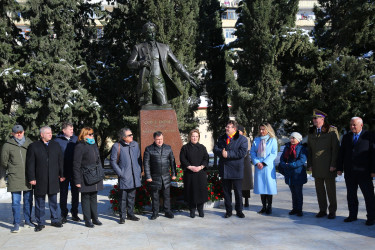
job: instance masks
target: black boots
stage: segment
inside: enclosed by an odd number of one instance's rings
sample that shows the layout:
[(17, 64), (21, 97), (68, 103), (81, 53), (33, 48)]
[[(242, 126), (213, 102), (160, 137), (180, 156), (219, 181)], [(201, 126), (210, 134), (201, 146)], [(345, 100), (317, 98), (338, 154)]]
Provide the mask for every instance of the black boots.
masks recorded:
[(262, 194), (261, 197), (262, 205), (262, 209), (257, 213), (261, 214), (265, 213), (267, 214), (271, 214), (272, 212), (272, 197), (274, 196), (270, 195), (266, 195)]
[(271, 214), (272, 212), (272, 200), (273, 196), (271, 195), (267, 195), (266, 197), (267, 203), (266, 214)]

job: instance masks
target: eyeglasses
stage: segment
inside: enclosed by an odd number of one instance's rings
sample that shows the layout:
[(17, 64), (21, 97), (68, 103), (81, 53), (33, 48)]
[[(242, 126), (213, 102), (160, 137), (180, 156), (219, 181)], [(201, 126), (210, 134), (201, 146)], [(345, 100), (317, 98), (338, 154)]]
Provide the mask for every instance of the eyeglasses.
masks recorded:
[(132, 134), (128, 134), (130, 135), (126, 135), (125, 137), (130, 137), (134, 135)]
[(87, 134), (90, 136), (94, 136), (94, 133), (90, 133), (92, 134)]

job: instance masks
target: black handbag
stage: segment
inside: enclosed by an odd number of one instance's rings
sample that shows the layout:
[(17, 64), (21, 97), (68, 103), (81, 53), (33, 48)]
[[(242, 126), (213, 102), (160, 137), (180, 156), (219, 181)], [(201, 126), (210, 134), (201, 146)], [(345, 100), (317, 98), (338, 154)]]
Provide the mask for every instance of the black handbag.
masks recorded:
[(92, 185), (97, 183), (104, 179), (104, 173), (101, 163), (96, 163), (98, 164), (95, 164), (84, 166), (82, 168), (83, 177), (86, 185)]

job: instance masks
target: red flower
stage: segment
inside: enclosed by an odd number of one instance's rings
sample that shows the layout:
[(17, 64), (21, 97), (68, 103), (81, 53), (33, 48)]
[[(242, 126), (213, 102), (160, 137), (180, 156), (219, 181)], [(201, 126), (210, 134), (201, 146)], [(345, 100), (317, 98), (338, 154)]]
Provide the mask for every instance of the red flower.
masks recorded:
[(180, 168), (180, 165), (177, 165), (177, 168)]
[(116, 185), (114, 185), (114, 188), (117, 189), (119, 187)]
[(182, 180), (182, 177), (180, 177), (179, 180)]
[(208, 187), (207, 189), (209, 192), (210, 188), (210, 187)]
[(116, 193), (115, 190), (111, 190), (111, 193), (114, 194)]
[(215, 199), (218, 200), (218, 196), (215, 196)]
[(213, 193), (215, 192), (211, 192), (211, 195), (215, 194)]
[(211, 188), (214, 189), (214, 186)]
[(113, 208), (116, 212), (118, 209), (117, 207), (113, 207)]
[(210, 196), (209, 198), (208, 196), (208, 200), (211, 200)]
[(110, 200), (111, 205), (113, 202), (113, 200)]
[(143, 206), (143, 202), (141, 202), (137, 203), (141, 206)]
[(184, 171), (180, 170), (180, 174), (181, 173)]
[(116, 205), (118, 202), (118, 200), (115, 200)]

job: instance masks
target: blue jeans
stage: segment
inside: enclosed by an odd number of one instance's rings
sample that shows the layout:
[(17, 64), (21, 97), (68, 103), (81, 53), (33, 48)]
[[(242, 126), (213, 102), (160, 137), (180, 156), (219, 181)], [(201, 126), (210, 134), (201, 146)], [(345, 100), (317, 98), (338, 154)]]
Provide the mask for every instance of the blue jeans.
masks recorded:
[[(44, 217), (45, 213), (45, 195), (39, 196), (40, 195), (35, 195), (35, 201), (36, 205), (35, 214), (35, 218), (38, 225), (45, 225), (45, 221)], [(51, 221), (52, 223), (56, 222), (60, 222), (60, 219), (58, 215), (57, 194), (48, 194), (48, 201), (51, 214)]]
[(20, 211), (21, 203), (20, 205), (22, 193), (23, 192), (23, 211), (25, 222), (31, 222), (31, 217), (33, 202), (33, 190), (28, 190), (30, 191), (26, 191), (11, 192), (12, 198), (12, 209), (13, 215), (14, 221), (13, 219), (13, 224), (20, 224), (21, 220), (21, 216)]

